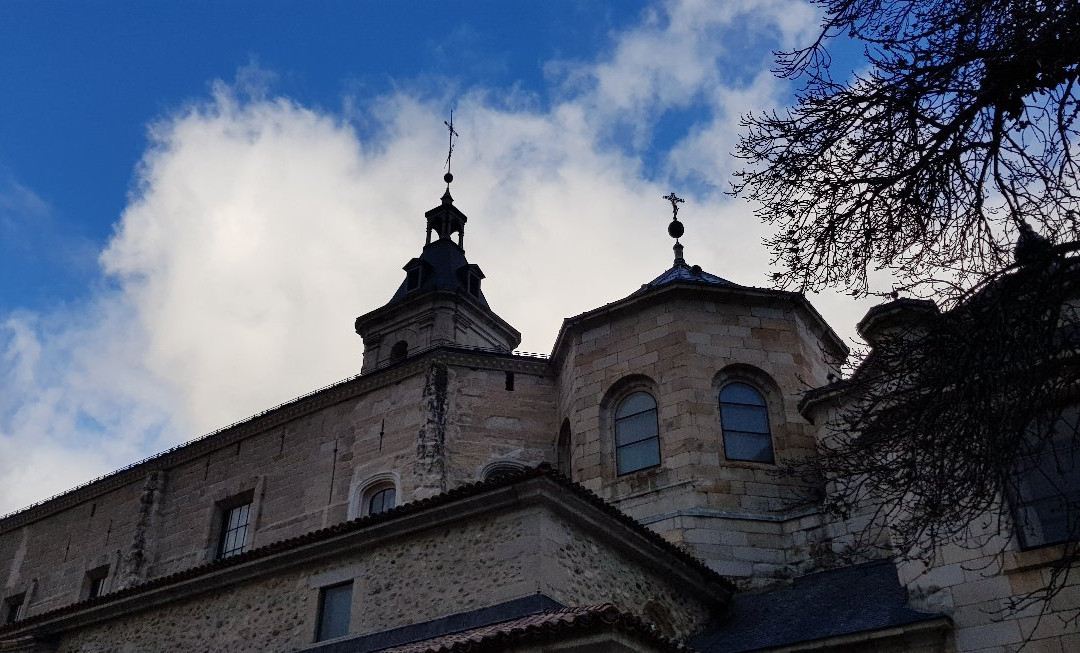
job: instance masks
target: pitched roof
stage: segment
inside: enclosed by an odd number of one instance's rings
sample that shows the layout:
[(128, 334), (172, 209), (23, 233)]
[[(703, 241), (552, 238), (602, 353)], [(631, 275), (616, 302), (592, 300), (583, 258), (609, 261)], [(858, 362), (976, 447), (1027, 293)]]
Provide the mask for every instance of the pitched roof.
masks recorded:
[(695, 650), (705, 653), (737, 653), (898, 626), (921, 621), (939, 619), (944, 615), (915, 611), (907, 606), (908, 597), (906, 589), (899, 583), (895, 566), (891, 560), (883, 560), (812, 574), (795, 579), (790, 586), (758, 594), (736, 594), (731, 610), (717, 627), (695, 638), (691, 643)]
[(718, 286), (734, 288), (743, 288), (743, 286), (706, 272), (698, 265), (689, 266), (684, 263), (677, 263), (657, 277), (643, 286), (631, 296), (643, 293), (655, 288), (673, 283), (690, 283), (711, 286)]
[(385, 649), (380, 653), (441, 653), (495, 651), (504, 651), (513, 646), (524, 644), (537, 644), (574, 636), (614, 630), (634, 637), (652, 646), (655, 650), (674, 653), (691, 650), (660, 635), (655, 629), (634, 616), (621, 612), (611, 604), (552, 610), (462, 632), (450, 634), (423, 641)]

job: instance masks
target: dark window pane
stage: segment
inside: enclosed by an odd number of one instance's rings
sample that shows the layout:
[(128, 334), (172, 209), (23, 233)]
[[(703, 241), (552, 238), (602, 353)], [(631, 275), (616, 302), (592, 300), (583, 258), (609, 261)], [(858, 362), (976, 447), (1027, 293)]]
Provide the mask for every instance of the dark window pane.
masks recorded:
[(649, 411), (618, 419), (616, 423), (616, 445), (622, 445), (629, 444), (657, 436), (657, 421), (655, 409)]
[(743, 383), (732, 383), (723, 388), (720, 395), (720, 401), (725, 402), (765, 406), (766, 403), (762, 395), (753, 387)]
[(743, 383), (732, 383), (725, 386), (720, 393), (720, 418), (725, 450), (725, 457), (729, 460), (740, 460), (771, 463), (774, 458), (766, 403), (762, 394), (750, 385)]
[(656, 437), (617, 448), (617, 465), (619, 474), (626, 473), (658, 465), (660, 461), (659, 440)]
[(766, 408), (757, 406), (725, 404), (721, 404), (721, 420), (724, 430), (733, 430), (769, 434), (769, 429)]
[(723, 434), (724, 438), (725, 454), (728, 459), (769, 463), (773, 462), (773, 455), (771, 443), (771, 439), (768, 435), (724, 430)]
[(5, 606), (5, 624), (15, 623), (17, 621), (19, 610), (23, 602), (23, 595), (19, 595), (8, 599)]
[(249, 524), (250, 512), (250, 503), (229, 509), (223, 517), (222, 524), (221, 544), (219, 551), (219, 557), (228, 557), (242, 553), (246, 550), (246, 537)]
[(88, 598), (94, 598), (100, 596), (103, 592), (105, 577), (97, 577), (95, 578), (91, 578), (88, 594)]
[(369, 502), (369, 514), (372, 515), (380, 513), (395, 507), (396, 493), (395, 488), (386, 488), (375, 493), (371, 498)]
[(321, 592), (320, 599), (318, 631), (316, 641), (320, 641), (343, 636), (348, 634), (350, 619), (352, 592), (352, 582), (325, 588)]
[[(1018, 497), (1014, 498), (1015, 513), (1018, 520), (1018, 528), (1025, 546), (1038, 546), (1062, 542), (1076, 537), (1080, 530), (1080, 451), (1074, 445), (1077, 423), (1077, 406), (1068, 406), (1053, 424), (1054, 432), (1049, 440), (1041, 443), (1042, 449), (1034, 454), (1019, 458), (1016, 467)], [(1033, 445), (1037, 445), (1048, 426), (1049, 419), (1033, 425)]]
[(621, 418), (645, 411), (656, 409), (656, 403), (652, 396), (647, 393), (641, 392), (637, 392), (628, 396), (620, 403), (616, 412), (616, 419)]

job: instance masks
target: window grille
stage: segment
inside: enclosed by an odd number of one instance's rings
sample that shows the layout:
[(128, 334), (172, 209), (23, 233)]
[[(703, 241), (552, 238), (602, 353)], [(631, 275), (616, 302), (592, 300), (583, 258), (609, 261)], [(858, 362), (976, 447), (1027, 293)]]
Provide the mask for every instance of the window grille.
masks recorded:
[(615, 435), (617, 470), (618, 474), (624, 474), (660, 465), (660, 452), (656, 400), (647, 392), (635, 392), (624, 398), (619, 404), (615, 414)]
[(727, 460), (734, 460), (770, 463), (774, 462), (774, 455), (766, 401), (760, 392), (748, 384), (736, 382), (724, 386), (719, 395), (720, 416), (725, 453)]
[(247, 550), (247, 535), (250, 522), (250, 512), (251, 504), (247, 503), (224, 511), (222, 522), (222, 530), (219, 548), (219, 558), (225, 558), (240, 554)]

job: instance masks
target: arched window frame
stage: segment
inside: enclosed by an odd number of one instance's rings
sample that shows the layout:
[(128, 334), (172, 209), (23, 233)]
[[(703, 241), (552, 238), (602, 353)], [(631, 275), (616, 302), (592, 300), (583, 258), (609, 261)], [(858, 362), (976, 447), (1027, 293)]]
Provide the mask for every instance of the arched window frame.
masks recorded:
[[(657, 385), (654, 380), (644, 374), (632, 374), (618, 380), (609, 387), (601, 400), (599, 408), (601, 443), (601, 455), (605, 461), (606, 474), (609, 478), (626, 477), (642, 472), (654, 471), (662, 465), (664, 444), (660, 429), (660, 419), (663, 409)], [(656, 405), (656, 414), (657, 422), (656, 437), (658, 452), (656, 463), (647, 467), (643, 467), (628, 471), (620, 471), (618, 452), (616, 416), (619, 408), (626, 399), (637, 392), (643, 392), (651, 396)]]
[[(776, 464), (777, 456), (777, 436), (784, 426), (782, 400), (780, 388), (768, 373), (753, 366), (742, 364), (734, 364), (723, 369), (715, 376), (713, 385), (717, 424), (720, 428), (721, 449), (724, 460), (741, 465), (763, 465), (772, 466)], [(764, 415), (768, 432), (768, 460), (758, 460), (738, 457), (731, 455), (730, 438), (727, 433), (729, 427), (723, 423), (721, 395), (725, 388), (734, 384), (743, 384), (753, 389), (764, 401)]]
[(393, 490), (394, 494), (392, 505), (383, 509), (380, 513), (400, 505), (401, 500), (400, 485), (396, 474), (389, 472), (383, 472), (366, 478), (355, 486), (351, 494), (348, 510), (348, 519), (354, 519), (375, 514), (371, 512), (371, 501), (378, 494), (387, 490)]
[(391, 348), (389, 356), (389, 362), (392, 363), (404, 360), (408, 355), (409, 344), (405, 339), (396, 341)]
[(526, 466), (519, 462), (502, 460), (490, 463), (481, 470), (480, 479), (483, 481), (491, 480), (502, 476), (518, 474), (525, 470)]

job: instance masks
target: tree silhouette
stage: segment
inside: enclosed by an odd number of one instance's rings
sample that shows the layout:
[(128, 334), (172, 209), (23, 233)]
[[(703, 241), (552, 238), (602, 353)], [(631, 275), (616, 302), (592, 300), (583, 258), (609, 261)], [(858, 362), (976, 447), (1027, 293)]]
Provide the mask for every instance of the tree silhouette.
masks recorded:
[[(1019, 599), (1014, 608), (1039, 600), (1044, 609), (1077, 570), (1080, 527), (1080, 443), (1075, 416), (1080, 399), (1080, 261), (1075, 255), (1080, 237), (1080, 122), (1080, 3), (1031, 0), (827, 0), (819, 38), (808, 47), (779, 55), (778, 75), (802, 81), (795, 106), (785, 111), (746, 116), (737, 154), (746, 161), (733, 192), (758, 203), (757, 214), (775, 230), (767, 242), (779, 267), (774, 283), (805, 292), (838, 285), (857, 297), (879, 292), (868, 277), (876, 270), (888, 270), (894, 284), (891, 293), (935, 298), (937, 304), (906, 298), (889, 306), (904, 318), (873, 334), (849, 377), (809, 394), (806, 401), (836, 400), (840, 415), (818, 459), (797, 465), (792, 471), (823, 476), (832, 484), (826, 506), (841, 516), (870, 506), (875, 527), (888, 527), (897, 553), (931, 561), (943, 545), (970, 542), (974, 530), (1003, 531), (1023, 543), (1057, 542), (1061, 552), (1045, 587)], [(862, 44), (867, 67), (848, 81), (833, 80), (828, 48), (839, 36)], [(1048, 538), (1025, 532), (1040, 515), (1056, 525)]]

